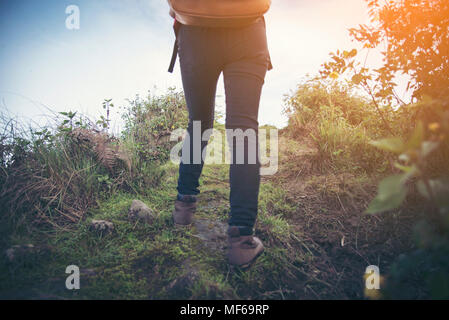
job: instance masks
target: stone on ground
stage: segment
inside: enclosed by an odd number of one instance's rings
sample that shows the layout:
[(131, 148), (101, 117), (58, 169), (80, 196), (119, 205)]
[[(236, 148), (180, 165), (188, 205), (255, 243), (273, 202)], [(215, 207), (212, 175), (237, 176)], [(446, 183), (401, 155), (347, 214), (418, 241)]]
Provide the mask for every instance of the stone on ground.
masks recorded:
[(205, 219), (195, 219), (193, 223), (195, 229), (195, 233), (198, 238), (202, 240), (204, 246), (213, 251), (224, 251), (227, 245), (227, 229), (228, 227), (226, 223), (220, 221)]
[(139, 200), (133, 200), (133, 201), (129, 210), (128, 216), (130, 220), (135, 221), (142, 221), (147, 223), (151, 223), (155, 220), (155, 215), (151, 209), (141, 201)]

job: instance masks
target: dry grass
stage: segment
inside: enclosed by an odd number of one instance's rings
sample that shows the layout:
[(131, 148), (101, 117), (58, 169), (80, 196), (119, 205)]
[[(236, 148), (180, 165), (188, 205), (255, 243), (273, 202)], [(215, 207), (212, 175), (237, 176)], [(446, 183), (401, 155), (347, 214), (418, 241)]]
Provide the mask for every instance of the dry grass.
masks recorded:
[[(51, 143), (40, 144), (30, 141), (29, 146), (22, 150), (23, 157), (15, 157), (19, 147), (16, 140), (2, 139), (1, 149), (5, 151), (10, 150), (16, 152), (9, 163), (2, 166), (1, 177), (0, 200), (3, 210), (12, 215), (24, 213), (27, 217), (31, 215), (34, 222), (45, 222), (55, 226), (64, 227), (78, 223), (95, 203), (99, 195), (108, 187), (104, 182), (100, 181), (101, 177), (109, 177), (114, 180), (114, 185), (119, 186), (125, 183), (126, 170), (131, 172), (131, 160), (125, 149), (114, 139), (104, 133), (93, 130), (78, 128), (67, 134), (55, 135)], [(9, 156), (4, 154), (4, 160)]]
[(373, 264), (380, 266), (382, 272), (386, 273), (399, 254), (410, 250), (413, 246), (411, 231), (419, 209), (410, 205), (405, 209), (374, 216), (368, 216), (363, 213), (376, 191), (376, 186), (380, 176), (376, 174), (372, 176), (352, 173), (348, 171), (334, 172), (331, 167), (316, 167), (317, 154), (311, 141), (306, 137), (292, 139), (283, 133), (280, 138), (280, 172), (276, 175), (265, 179), (283, 187), (288, 195), (288, 201), (297, 205), (296, 213), (288, 215), (288, 223), (292, 226), (293, 234), (299, 240), (291, 242), (309, 251), (313, 257), (303, 269), (308, 279), (315, 279), (315, 285), (306, 284), (308, 294), (299, 296), (297, 291), (294, 298), (333, 299), (363, 299), (363, 277), (366, 267)]

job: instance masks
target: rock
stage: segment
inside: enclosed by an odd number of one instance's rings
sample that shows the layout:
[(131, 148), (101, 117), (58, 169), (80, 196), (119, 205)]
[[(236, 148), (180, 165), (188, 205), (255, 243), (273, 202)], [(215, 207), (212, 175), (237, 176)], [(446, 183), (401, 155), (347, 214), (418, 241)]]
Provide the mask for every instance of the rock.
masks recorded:
[(155, 216), (152, 210), (141, 201), (139, 200), (133, 200), (133, 201), (129, 210), (128, 217), (129, 219), (133, 221), (138, 220), (143, 221), (147, 223), (151, 223), (155, 220)]
[(15, 245), (5, 251), (5, 254), (8, 262), (12, 263), (17, 260), (25, 257), (28, 255), (35, 253), (35, 248), (33, 244), (28, 244), (24, 245)]
[(113, 223), (108, 221), (102, 220), (92, 220), (90, 227), (92, 230), (103, 233), (110, 233), (114, 231), (114, 227)]
[(205, 247), (209, 248), (213, 251), (223, 251), (227, 246), (227, 233), (228, 225), (224, 222), (206, 219), (196, 219), (193, 223), (195, 230), (195, 234), (197, 238), (201, 239)]

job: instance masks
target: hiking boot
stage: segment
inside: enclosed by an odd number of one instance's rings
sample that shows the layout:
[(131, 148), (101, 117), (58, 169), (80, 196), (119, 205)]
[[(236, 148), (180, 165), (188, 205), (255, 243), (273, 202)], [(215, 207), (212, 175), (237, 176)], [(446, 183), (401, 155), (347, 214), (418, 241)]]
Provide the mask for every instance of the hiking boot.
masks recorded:
[(196, 211), (197, 205), (195, 196), (179, 196), (175, 202), (175, 208), (173, 212), (174, 224), (186, 226), (192, 224), (193, 216)]
[(260, 239), (252, 235), (240, 235), (240, 228), (235, 226), (231, 226), (228, 231), (228, 251), (227, 256), (229, 264), (243, 268), (249, 267), (264, 251), (264, 247)]

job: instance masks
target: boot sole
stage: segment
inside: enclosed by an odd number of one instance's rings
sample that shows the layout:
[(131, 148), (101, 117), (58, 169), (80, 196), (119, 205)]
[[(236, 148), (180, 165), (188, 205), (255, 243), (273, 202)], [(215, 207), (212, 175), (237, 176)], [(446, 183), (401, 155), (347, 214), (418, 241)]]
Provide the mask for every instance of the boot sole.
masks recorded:
[(263, 254), (265, 250), (263, 250), (255, 256), (251, 261), (245, 264), (241, 265), (236, 265), (230, 264), (231, 268), (231, 269), (235, 269), (244, 271), (248, 270), (251, 266), (253, 266), (257, 259)]
[(192, 222), (188, 224), (182, 224), (178, 223), (173, 220), (174, 225), (176, 226), (183, 227), (187, 227), (192, 225), (194, 223)]

